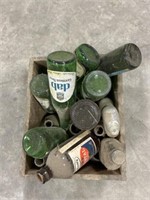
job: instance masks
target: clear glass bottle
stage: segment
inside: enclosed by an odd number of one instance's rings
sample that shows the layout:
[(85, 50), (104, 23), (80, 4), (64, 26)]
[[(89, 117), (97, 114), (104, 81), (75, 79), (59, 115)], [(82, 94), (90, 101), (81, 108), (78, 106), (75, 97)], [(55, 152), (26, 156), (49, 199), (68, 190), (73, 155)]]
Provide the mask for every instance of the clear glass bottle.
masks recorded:
[(52, 104), (56, 111), (58, 115), (61, 127), (67, 129), (70, 120), (69, 113), (69, 108), (75, 103), (76, 97), (75, 93), (76, 75), (76, 60), (74, 54), (64, 51), (55, 51), (57, 52), (50, 53), (47, 58), (47, 65), (48, 71), (49, 85), (51, 94), (51, 98)]
[(119, 135), (120, 127), (120, 119), (119, 114), (117, 110), (114, 106), (112, 102), (109, 98), (106, 98), (102, 99), (99, 103), (100, 109), (102, 113), (102, 118), (104, 127), (106, 134), (110, 137), (117, 137)]
[(79, 134), (68, 140), (64, 143), (60, 145), (60, 148), (57, 147), (51, 151), (47, 159), (46, 166), (45, 168), (41, 168), (37, 173), (38, 177), (42, 183), (44, 183), (54, 177), (55, 178), (69, 178), (91, 159), (99, 150), (99, 142), (96, 137), (92, 135), (90, 131), (86, 131), (80, 134)]
[(121, 167), (121, 166), (125, 161), (125, 152), (124, 145), (117, 140), (113, 138), (106, 138), (101, 141), (99, 156), (101, 163), (109, 170), (115, 170)]
[(43, 109), (49, 113), (53, 113), (55, 112), (51, 102), (50, 92), (49, 87), (48, 76), (45, 74), (39, 74), (35, 76), (34, 76), (31, 81), (30, 84), (30, 88), (31, 92), (38, 102), (39, 102)]
[(89, 73), (84, 77), (84, 78), (82, 82), (82, 88), (81, 92), (84, 99), (85, 98), (90, 99), (94, 101), (97, 101), (103, 98), (110, 92), (111, 88), (111, 82), (110, 78), (105, 72), (99, 71), (93, 71)]
[(101, 56), (101, 62), (98, 68), (98, 70), (104, 71), (105, 72), (111, 76), (117, 75), (130, 70), (136, 69), (141, 63), (142, 59), (142, 55), (140, 50), (136, 45), (132, 43), (128, 43), (112, 51), (107, 54)]
[(65, 130), (59, 127), (35, 127), (37, 128), (33, 128), (27, 131), (23, 137), (22, 144), (23, 148), (27, 155), (31, 156), (31, 157), (39, 159), (43, 159), (49, 152), (59, 144), (60, 144), (68, 139), (68, 135), (67, 135)]

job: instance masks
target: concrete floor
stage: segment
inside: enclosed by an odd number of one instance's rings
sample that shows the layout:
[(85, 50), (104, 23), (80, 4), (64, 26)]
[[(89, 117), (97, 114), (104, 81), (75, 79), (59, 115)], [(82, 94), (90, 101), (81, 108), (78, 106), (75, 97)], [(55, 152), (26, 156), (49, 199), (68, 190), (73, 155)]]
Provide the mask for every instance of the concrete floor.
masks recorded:
[[(71, 200), (75, 199), (82, 200), (89, 200), (93, 199), (98, 200), (150, 200), (150, 116), (149, 112), (150, 102), (150, 53), (150, 14), (150, 0), (106, 0), (74, 0), (49, 0), (0, 0), (0, 137), (0, 200), (50, 200)], [(26, 103), (26, 95), (28, 67), (29, 58), (33, 56), (45, 56), (50, 52), (56, 50), (68, 50), (72, 51), (80, 44), (85, 42), (91, 44), (101, 53), (105, 53), (123, 44), (130, 42), (136, 43), (141, 49), (143, 56), (143, 61), (140, 67), (134, 71), (124, 74), (124, 89), (126, 133), (127, 153), (127, 181), (106, 181), (62, 180), (52, 180), (45, 185), (41, 185), (34, 176), (24, 178), (21, 174), (22, 162), (21, 158), (22, 152), (21, 142), (24, 130)]]

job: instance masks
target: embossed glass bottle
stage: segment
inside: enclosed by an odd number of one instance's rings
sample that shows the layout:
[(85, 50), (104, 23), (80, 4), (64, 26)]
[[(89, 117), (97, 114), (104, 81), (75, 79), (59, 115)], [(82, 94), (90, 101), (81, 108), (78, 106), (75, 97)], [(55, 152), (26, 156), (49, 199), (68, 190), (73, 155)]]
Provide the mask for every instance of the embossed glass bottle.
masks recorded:
[(65, 129), (67, 129), (69, 124), (70, 119), (69, 114), (69, 109), (75, 102), (76, 97), (75, 94), (76, 73), (76, 60), (74, 54), (64, 51), (55, 51), (57, 52), (50, 53), (47, 58), (47, 65), (48, 71), (49, 85), (51, 94), (51, 98), (52, 104), (56, 111), (58, 115), (60, 123), (60, 126)]

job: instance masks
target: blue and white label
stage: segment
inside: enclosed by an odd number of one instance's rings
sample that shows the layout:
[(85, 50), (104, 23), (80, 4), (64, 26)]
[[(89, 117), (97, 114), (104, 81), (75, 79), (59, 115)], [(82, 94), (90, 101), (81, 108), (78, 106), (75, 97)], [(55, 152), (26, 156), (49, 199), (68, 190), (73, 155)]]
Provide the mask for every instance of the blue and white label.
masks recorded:
[(68, 101), (71, 97), (74, 91), (75, 87), (76, 77), (76, 73), (74, 72), (64, 72), (48, 70), (48, 74), (49, 84), (51, 94), (56, 101), (62, 103)]

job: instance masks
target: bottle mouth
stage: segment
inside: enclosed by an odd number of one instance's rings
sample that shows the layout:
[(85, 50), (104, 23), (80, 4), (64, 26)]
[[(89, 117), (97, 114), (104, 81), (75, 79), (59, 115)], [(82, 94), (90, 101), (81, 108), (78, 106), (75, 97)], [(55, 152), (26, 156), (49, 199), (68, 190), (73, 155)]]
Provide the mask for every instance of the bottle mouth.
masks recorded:
[(74, 124), (72, 124), (69, 126), (69, 130), (72, 135), (76, 135), (82, 132), (81, 131), (81, 130), (77, 128)]
[(52, 127), (54, 125), (52, 120), (48, 119), (46, 121), (45, 119), (44, 126), (48, 127)]
[(38, 167), (43, 167), (45, 165), (46, 159), (45, 158), (41, 159), (36, 159), (35, 157), (34, 162), (34, 164)]
[(43, 167), (39, 170), (37, 172), (37, 176), (38, 180), (44, 184), (45, 183), (51, 179), (53, 175), (52, 176), (52, 172), (48, 166), (44, 166), (46, 167)]
[(97, 125), (94, 129), (94, 134), (98, 137), (104, 137), (105, 136), (104, 127), (101, 125)]

